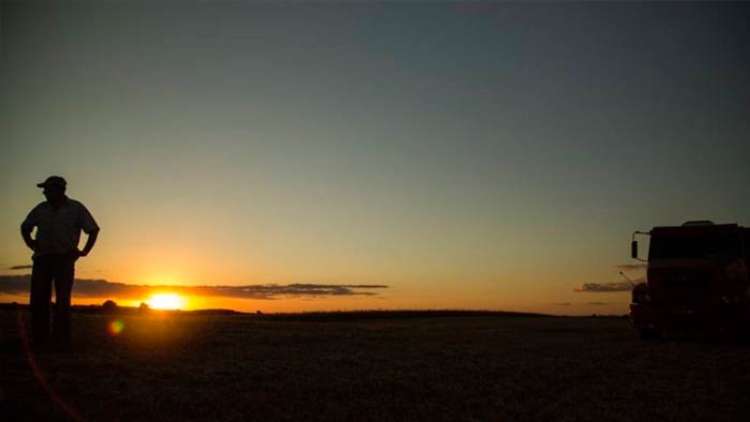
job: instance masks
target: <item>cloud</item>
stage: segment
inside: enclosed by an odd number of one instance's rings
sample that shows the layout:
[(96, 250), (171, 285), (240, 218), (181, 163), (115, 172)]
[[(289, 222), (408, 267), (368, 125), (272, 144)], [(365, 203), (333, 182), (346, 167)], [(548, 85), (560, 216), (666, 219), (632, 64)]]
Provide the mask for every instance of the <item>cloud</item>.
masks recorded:
[(34, 266), (30, 265), (15, 265), (8, 268), (10, 270), (19, 270), (30, 269)]
[[(368, 284), (335, 284), (313, 283), (296, 283), (284, 285), (272, 284), (261, 284), (229, 286), (216, 285), (190, 286), (161, 286), (139, 285), (112, 282), (105, 280), (77, 279), (74, 285), (73, 295), (81, 297), (93, 297), (102, 298), (109, 297), (138, 299), (145, 297), (156, 291), (168, 291), (187, 295), (204, 296), (216, 296), (237, 298), (270, 300), (282, 297), (313, 297), (336, 296), (373, 296), (378, 294), (378, 290), (385, 289), (388, 285)], [(0, 294), (29, 294), (30, 275), (11, 276), (7, 275), (0, 275)]]
[(620, 271), (620, 275), (626, 280), (611, 282), (602, 282), (604, 283), (595, 282), (585, 283), (580, 287), (574, 289), (575, 292), (598, 293), (621, 292), (630, 292), (635, 284), (644, 283), (646, 279), (644, 275), (634, 278), (628, 276), (623, 272), (630, 271), (645, 271), (647, 267), (647, 263), (632, 263), (628, 264), (620, 264), (615, 267)]
[(598, 306), (607, 305), (610, 303), (606, 302), (588, 302), (585, 304), (589, 305), (593, 305)]
[(553, 305), (558, 306), (570, 306), (573, 304), (570, 302), (560, 302), (558, 303), (553, 303)]
[[(579, 288), (574, 289), (577, 292), (588, 292), (592, 293), (613, 292), (628, 292), (632, 290), (633, 286), (630, 282), (626, 281), (619, 282), (593, 283), (585, 283)], [(637, 284), (640, 280), (634, 280)]]
[(616, 266), (617, 269), (623, 271), (627, 271), (644, 270), (648, 267), (646, 263), (637, 263), (635, 264), (621, 264)]

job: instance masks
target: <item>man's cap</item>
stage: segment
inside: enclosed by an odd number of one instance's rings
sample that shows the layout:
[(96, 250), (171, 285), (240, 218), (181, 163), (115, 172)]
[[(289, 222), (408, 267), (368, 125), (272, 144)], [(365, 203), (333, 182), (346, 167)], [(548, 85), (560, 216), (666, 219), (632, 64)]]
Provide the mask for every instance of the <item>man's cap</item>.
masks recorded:
[(66, 187), (67, 183), (65, 179), (63, 177), (59, 176), (49, 176), (44, 182), (36, 184), (38, 185), (36, 186), (42, 188), (50, 186), (58, 186), (64, 188)]

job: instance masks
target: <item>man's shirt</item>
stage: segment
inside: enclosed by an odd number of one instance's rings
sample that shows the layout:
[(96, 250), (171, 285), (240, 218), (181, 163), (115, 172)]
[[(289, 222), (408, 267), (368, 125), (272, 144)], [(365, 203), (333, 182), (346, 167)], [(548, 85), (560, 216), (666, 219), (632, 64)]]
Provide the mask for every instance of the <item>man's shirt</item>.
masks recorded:
[(65, 254), (77, 250), (80, 237), (81, 229), (88, 234), (99, 230), (97, 223), (83, 204), (67, 197), (59, 208), (55, 208), (46, 201), (39, 204), (31, 210), (21, 226), (24, 230), (31, 230), (36, 227), (36, 246), (33, 257), (54, 254)]

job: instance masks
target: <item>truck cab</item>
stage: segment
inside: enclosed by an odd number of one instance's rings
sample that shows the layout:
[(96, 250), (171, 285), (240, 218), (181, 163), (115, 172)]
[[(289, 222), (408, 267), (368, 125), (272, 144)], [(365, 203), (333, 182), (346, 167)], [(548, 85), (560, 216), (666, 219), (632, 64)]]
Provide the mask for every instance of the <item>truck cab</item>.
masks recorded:
[[(748, 250), (750, 246), (750, 230), (734, 224), (715, 224), (709, 221), (694, 221), (678, 226), (653, 227), (649, 232), (634, 232), (631, 247), (631, 258), (647, 262), (646, 281), (633, 287), (630, 309), (631, 322), (643, 338), (654, 338), (673, 328), (696, 328), (717, 333), (727, 329), (746, 330), (750, 325), (750, 281), (748, 277)], [(638, 256), (638, 236), (648, 236), (650, 240), (648, 255), (645, 260)]]

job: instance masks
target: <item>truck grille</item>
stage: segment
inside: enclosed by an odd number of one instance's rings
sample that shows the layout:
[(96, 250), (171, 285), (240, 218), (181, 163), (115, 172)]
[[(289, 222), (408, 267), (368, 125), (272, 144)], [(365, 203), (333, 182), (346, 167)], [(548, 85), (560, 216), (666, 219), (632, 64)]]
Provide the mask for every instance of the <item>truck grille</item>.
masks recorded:
[(709, 298), (710, 292), (710, 283), (711, 279), (709, 273), (700, 271), (690, 272), (664, 273), (654, 279), (652, 284), (654, 299), (659, 302), (691, 304), (704, 302)]

